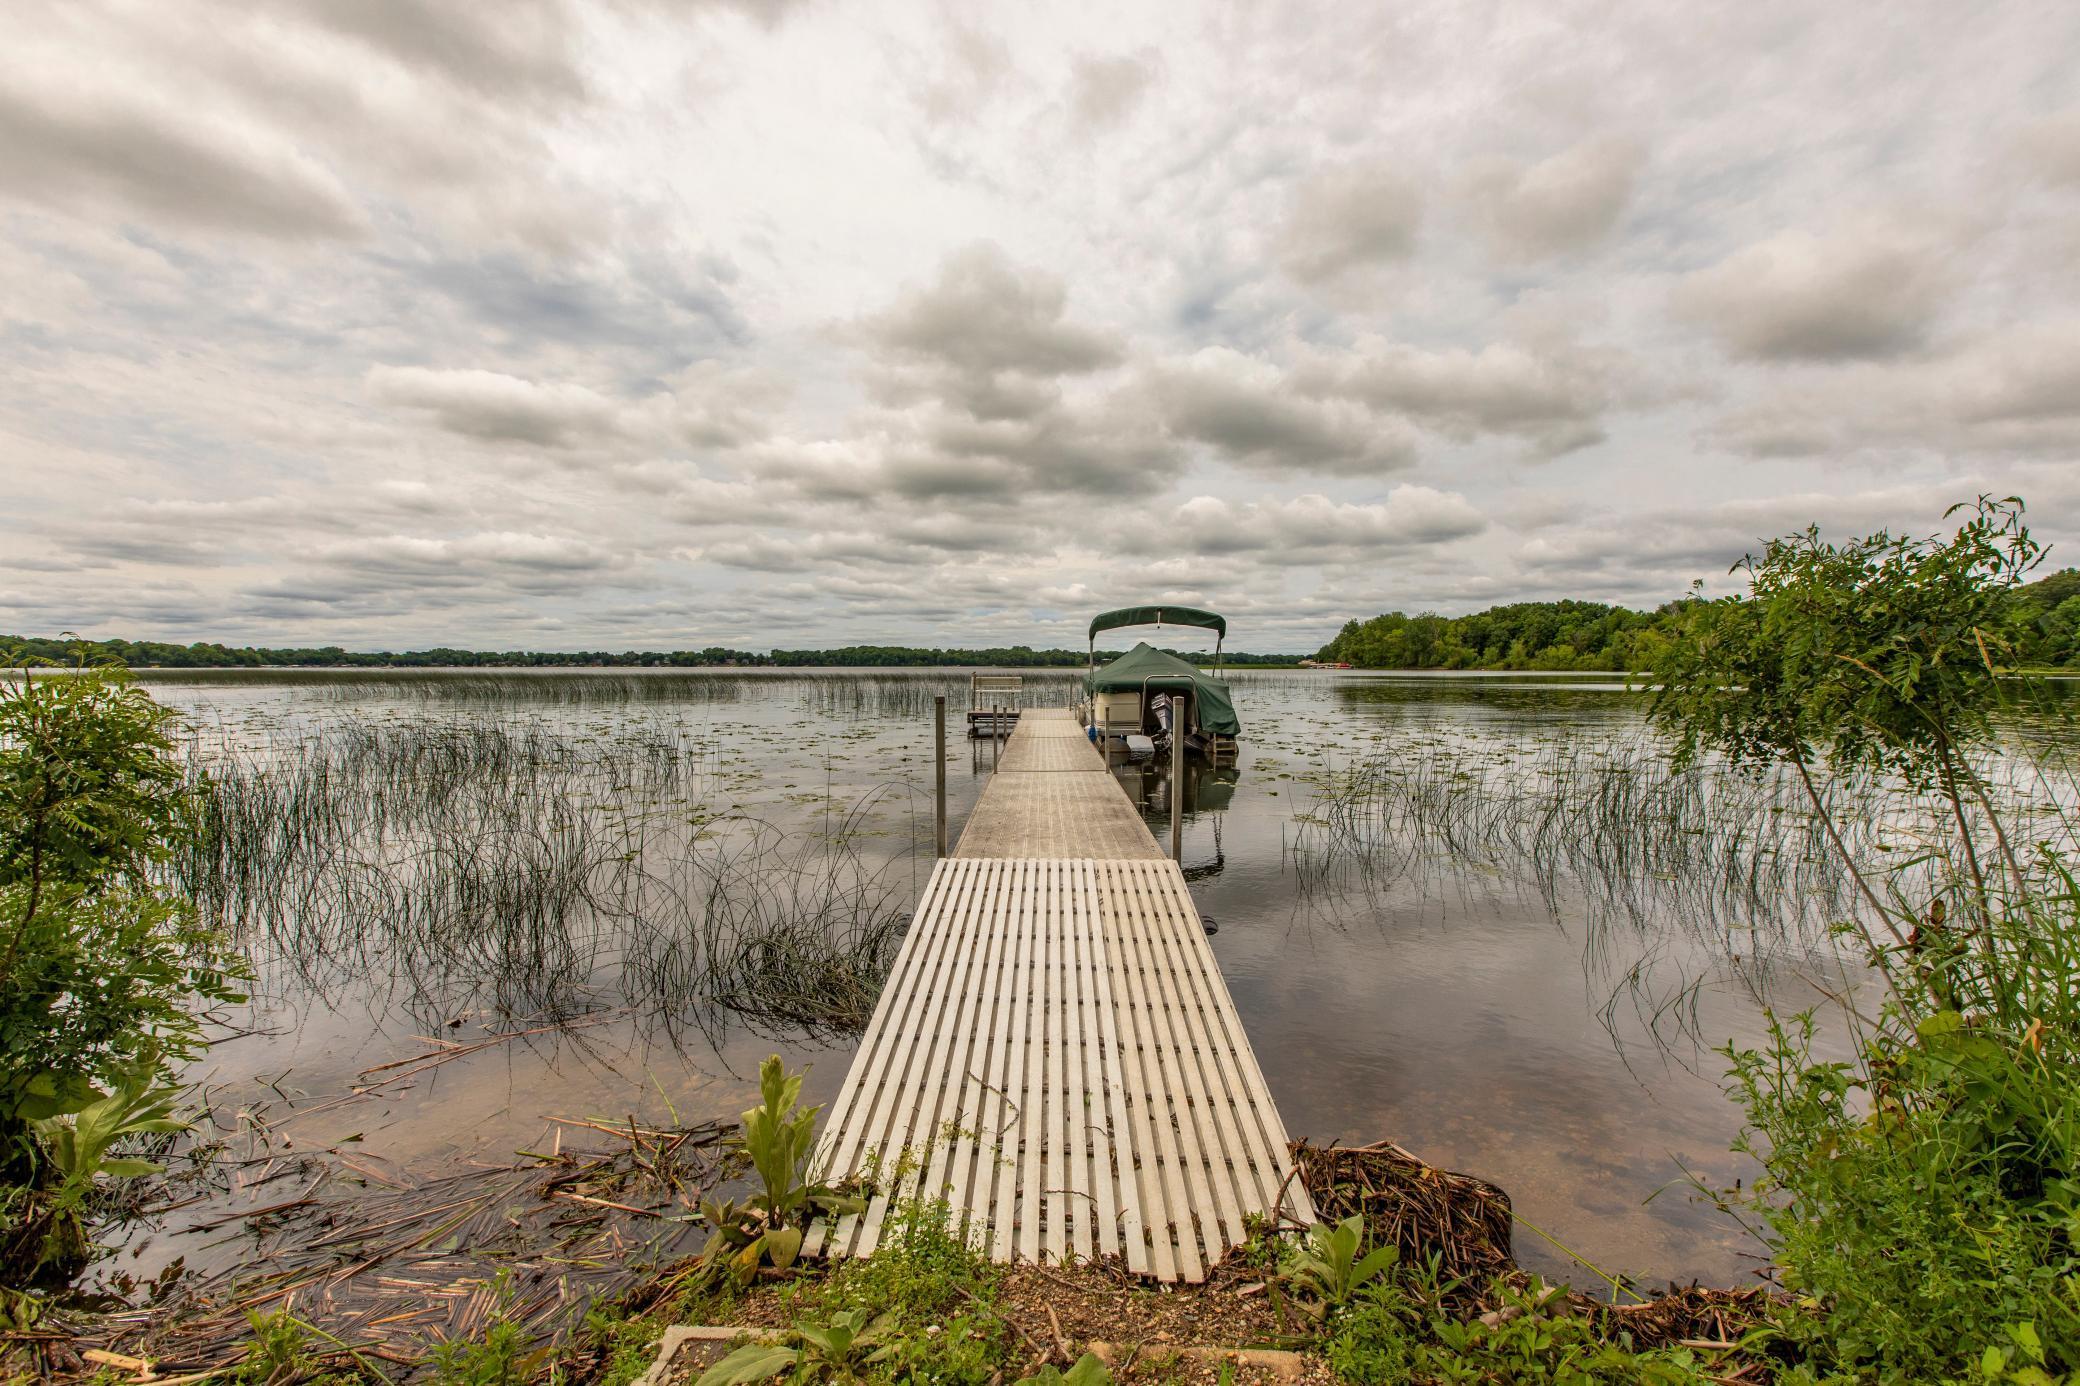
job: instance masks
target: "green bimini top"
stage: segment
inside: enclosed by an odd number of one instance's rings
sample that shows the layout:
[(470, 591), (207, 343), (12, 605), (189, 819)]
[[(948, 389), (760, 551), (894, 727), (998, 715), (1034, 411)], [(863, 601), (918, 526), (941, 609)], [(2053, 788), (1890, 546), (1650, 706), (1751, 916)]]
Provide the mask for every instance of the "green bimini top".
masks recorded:
[(1089, 673), (1084, 683), (1087, 692), (1141, 691), (1149, 679), (1176, 681), (1188, 680), (1193, 684), (1199, 730), (1223, 736), (1239, 736), (1240, 726), (1229, 685), (1203, 673), (1193, 664), (1147, 645), (1144, 641), (1117, 659)]
[(1182, 606), (1143, 606), (1119, 609), (1098, 615), (1090, 622), (1089, 637), (1093, 640), (1102, 631), (1130, 626), (1154, 624), (1169, 624), (1212, 629), (1218, 636), (1225, 637), (1227, 625), (1223, 617), (1213, 612)]

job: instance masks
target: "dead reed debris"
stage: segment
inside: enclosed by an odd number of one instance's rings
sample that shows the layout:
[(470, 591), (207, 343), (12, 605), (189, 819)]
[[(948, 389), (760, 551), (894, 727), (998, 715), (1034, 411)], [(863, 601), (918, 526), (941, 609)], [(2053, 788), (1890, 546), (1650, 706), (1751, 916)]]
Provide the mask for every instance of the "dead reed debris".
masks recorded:
[(1513, 1218), (1507, 1193), (1487, 1181), (1433, 1167), (1389, 1140), (1356, 1147), (1317, 1147), (1301, 1141), (1290, 1146), (1299, 1177), (1315, 1205), (1318, 1218), (1333, 1223), (1356, 1214), (1362, 1218), (1372, 1245), (1395, 1244), (1404, 1264), (1423, 1264), (1436, 1255), (1442, 1272), (1478, 1290), (1496, 1276), (1516, 1272), (1512, 1251)]
[(424, 1180), (403, 1175), (381, 1190), (301, 1198), (246, 1211), (242, 1218), (253, 1245), (239, 1266), (183, 1283), (151, 1306), (104, 1316), (80, 1325), (67, 1341), (39, 1344), (42, 1372), (59, 1379), (89, 1376), (98, 1354), (150, 1361), (159, 1377), (225, 1370), (241, 1360), (252, 1331), (248, 1315), (288, 1311), (331, 1342), (351, 1344), (357, 1354), (410, 1369), (423, 1363), (435, 1345), (478, 1338), (499, 1318), (518, 1324), (538, 1347), (563, 1343), (591, 1303), (638, 1291), (693, 1250), (701, 1235), (697, 1224), (677, 1218), (734, 1169), (737, 1158), (723, 1143), (731, 1123), (663, 1128), (562, 1119), (559, 1130), (598, 1133), (600, 1142), (582, 1149), (567, 1141), (499, 1167), (476, 1164)]

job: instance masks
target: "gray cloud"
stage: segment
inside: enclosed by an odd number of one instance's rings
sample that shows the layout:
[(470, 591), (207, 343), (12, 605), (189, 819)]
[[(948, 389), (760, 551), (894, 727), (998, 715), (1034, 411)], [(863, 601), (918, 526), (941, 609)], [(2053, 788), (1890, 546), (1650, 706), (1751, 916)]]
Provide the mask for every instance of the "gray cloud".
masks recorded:
[(576, 26), (567, 7), (556, 0), (509, 0), (494, 8), (416, 4), (411, 0), (299, 0), (297, 7), (319, 23), (362, 42), (409, 67), (423, 67), (489, 96), (542, 96), (568, 101), (584, 95), (584, 81), (575, 64)]
[(1082, 134), (1107, 131), (1127, 120), (1144, 98), (1155, 79), (1160, 59), (1153, 49), (1133, 54), (1080, 56), (1073, 64), (1068, 100), (1071, 125)]
[(1278, 368), (1224, 348), (1209, 348), (1179, 362), (1161, 364), (1153, 370), (1151, 388), (1168, 427), (1175, 433), (1213, 446), (1226, 457), (1251, 470), (1272, 474), (1308, 471), (1369, 477), (1413, 464), (1417, 451), (1407, 429), (1392, 419), (1382, 420), (1347, 400), (1311, 398), (1294, 391)]
[(835, 566), (851, 571), (900, 569), (915, 573), (946, 562), (986, 557), (998, 562), (1032, 552), (1031, 530), (1006, 524), (947, 523), (929, 519), (923, 522), (897, 523), (887, 528), (757, 532), (712, 542), (697, 552), (700, 560), (761, 572), (798, 573), (810, 568)]
[(1613, 136), (1586, 140), (1538, 162), (1530, 164), (1502, 157), (1479, 160), (1468, 177), (1468, 192), (1480, 222), (1505, 254), (1527, 259), (1583, 249), (1609, 235), (1627, 205), (1644, 152), (1636, 141)]
[(334, 548), (326, 556), (330, 561), (381, 570), (388, 581), (465, 580), (487, 571), (535, 574), (546, 580), (577, 573), (609, 571), (626, 566), (628, 560), (605, 547), (572, 537), (532, 533), (488, 532), (450, 538), (392, 535)]
[[(613, 455), (625, 444), (655, 450), (734, 449), (763, 438), (768, 430), (767, 412), (777, 404), (782, 392), (756, 374), (701, 362), (665, 382), (671, 388), (638, 398), (612, 397), (579, 383), (533, 381), (495, 371), (380, 365), (370, 368), (365, 383), (375, 401), (421, 416), (440, 429), (462, 437), (492, 443), (515, 443), (566, 451), (582, 448), (595, 461)], [(615, 475), (638, 489), (670, 489), (670, 474), (636, 464), (621, 468)]]
[(1174, 479), (1182, 459), (1135, 396), (1091, 379), (1126, 360), (1119, 336), (1071, 320), (1061, 279), (1016, 265), (993, 243), (975, 243), (946, 256), (931, 284), (901, 292), (890, 307), (861, 321), (856, 336), (870, 350), (869, 374), (875, 397), (888, 408), (874, 417), (868, 460), (837, 452), (835, 464), (786, 464), (794, 479), (825, 498), (869, 495), (877, 480), (909, 499), (964, 498), (1002, 504), (1025, 492), (1132, 496), (1154, 494)]
[(1039, 376), (1085, 373), (1119, 362), (1122, 348), (1113, 336), (1066, 320), (1067, 286), (1058, 276), (1016, 268), (998, 244), (976, 243), (946, 257), (934, 283), (901, 295), (894, 305), (864, 324), (870, 338), (895, 356), (962, 373), (1008, 372)]
[(592, 390), (573, 384), (543, 385), (501, 373), (475, 369), (439, 370), (416, 367), (376, 366), (368, 373), (370, 395), (381, 402), (425, 411), (441, 428), (467, 437), (494, 442), (519, 442), (545, 447), (567, 447), (581, 440), (596, 444), (620, 431), (613, 403)]
[(1098, 497), (1131, 497), (1158, 493), (1176, 479), (1182, 459), (1130, 399), (1122, 403), (1108, 400), (1087, 411), (1055, 411), (1033, 420), (982, 420), (950, 415), (936, 417), (922, 433), (930, 451), (906, 456), (899, 448), (891, 456), (887, 470), (892, 483), (906, 495), (925, 500), (943, 492), (1008, 497), (1027, 489), (1045, 493), (1083, 493)]
[(2035, 173), (2046, 181), (2069, 186), (2080, 185), (2080, 108), (2031, 122), (2023, 129), (2019, 143), (2020, 150)]
[(173, 223), (186, 228), (298, 240), (360, 237), (368, 229), (364, 214), (333, 172), (274, 131), (201, 110), (162, 94), (86, 73), (31, 72), (24, 63), (9, 77), (0, 73), (0, 193), (74, 213)]
[(639, 565), (629, 555), (605, 545), (565, 535), (494, 531), (440, 537), (402, 534), (376, 535), (321, 547), (312, 559), (277, 579), (258, 584), (251, 593), (258, 615), (303, 623), (408, 617), (430, 599), (452, 606), (485, 607), (592, 592), (629, 580)]
[(1366, 267), (1407, 257), (1413, 251), (1422, 219), (1422, 198), (1417, 186), (1398, 167), (1385, 161), (1362, 161), (1324, 169), (1305, 180), (1295, 189), (1280, 237), (1280, 259), (1289, 273), (1304, 284), (1317, 285)]
[(1923, 451), (1969, 458), (2003, 454), (2069, 458), (2080, 450), (2080, 316), (2049, 323), (2029, 324), (1979, 336), (1929, 359), (1888, 367), (1865, 365), (1793, 381), (1715, 420), (1706, 430), (1707, 441), (1751, 456), (1849, 455), (1874, 449)]
[(1949, 262), (1957, 252), (1918, 229), (1895, 221), (1872, 220), (1820, 235), (1804, 230), (1787, 230), (1741, 249), (1710, 268), (1688, 276), (1677, 288), (1677, 307), (1712, 330), (1732, 351), (1758, 359), (1839, 359), (1893, 355), (1920, 344), (1931, 327), (1952, 284)]
[(1361, 400), (1378, 410), (1395, 411), (1446, 436), (1466, 440), (1488, 435), (1509, 435), (1526, 441), (1538, 455), (1555, 456), (1595, 443), (1604, 436), (1600, 418), (1616, 401), (1629, 366), (1619, 353), (1573, 345), (1536, 350), (1510, 343), (1492, 343), (1475, 351), (1460, 349), (1428, 350), (1370, 339), (1347, 353), (1321, 353), (1308, 359), (1294, 372), (1301, 388), (1320, 395)]
[(48, 536), (93, 567), (108, 568), (123, 562), (173, 568), (215, 568), (259, 546), (259, 535), (294, 525), (309, 518), (301, 506), (272, 495), (232, 500), (119, 499), (90, 513), (67, 518)]
[(500, 251), (463, 258), (447, 257), (396, 266), (427, 291), (448, 299), (515, 348), (584, 345), (630, 349), (632, 366), (643, 373), (667, 373), (726, 346), (744, 343), (750, 332), (723, 282), (730, 270), (720, 263), (552, 259)]
[(1236, 504), (1216, 496), (1196, 496), (1179, 507), (1172, 521), (1188, 547), (1200, 554), (1265, 553), (1277, 564), (1302, 565), (1362, 559), (1399, 546), (1437, 544), (1478, 534), (1487, 526), (1483, 515), (1461, 495), (1404, 484), (1389, 491), (1384, 501), (1371, 503), (1338, 502), (1319, 494), (1304, 494), (1281, 500), (1259, 500)]
[(1557, 534), (1537, 536), (1517, 549), (1516, 561), (1529, 570), (1557, 573), (1563, 583), (1597, 572), (1624, 583), (1643, 577), (1674, 597), (1681, 573), (1719, 579), (1744, 556), (1761, 552), (1770, 540), (1817, 524), (1829, 534), (1867, 533), (1887, 527), (1896, 532), (1933, 532), (1946, 506), (1982, 485), (1970, 476), (1940, 484), (1880, 488), (1851, 494), (1806, 491), (1689, 507), (1648, 507), (1629, 514), (1621, 523), (1611, 511), (1587, 517), (1587, 522)]

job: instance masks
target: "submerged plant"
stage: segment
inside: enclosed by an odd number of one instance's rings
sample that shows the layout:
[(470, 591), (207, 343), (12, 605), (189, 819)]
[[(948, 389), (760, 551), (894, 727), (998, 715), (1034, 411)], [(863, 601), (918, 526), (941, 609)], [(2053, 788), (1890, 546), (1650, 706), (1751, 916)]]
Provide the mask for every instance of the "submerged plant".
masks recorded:
[(312, 1334), (309, 1326), (285, 1308), (265, 1316), (255, 1309), (247, 1312), (247, 1322), (251, 1336), (243, 1360), (228, 1378), (238, 1386), (264, 1386), (268, 1383), (296, 1379), (313, 1372)]
[(436, 1386), (521, 1386), (534, 1379), (540, 1366), (552, 1355), (552, 1345), (531, 1346), (526, 1328), (512, 1316), (513, 1294), (509, 1271), (501, 1270), (490, 1284), (494, 1307), (481, 1337), (472, 1340), (458, 1339), (441, 1344), (431, 1356), (432, 1379)]
[(1497, 1307), (1468, 1322), (1439, 1316), (1429, 1325), (1436, 1341), (1424, 1344), (1415, 1355), (1416, 1379), (1449, 1382), (1563, 1382), (1575, 1386), (1705, 1386), (1727, 1379), (1708, 1371), (1691, 1347), (1636, 1352), (1627, 1334), (1608, 1340), (1595, 1322), (1575, 1308), (1561, 1290), (1534, 1276), (1522, 1288), (1501, 1280), (1491, 1288)]

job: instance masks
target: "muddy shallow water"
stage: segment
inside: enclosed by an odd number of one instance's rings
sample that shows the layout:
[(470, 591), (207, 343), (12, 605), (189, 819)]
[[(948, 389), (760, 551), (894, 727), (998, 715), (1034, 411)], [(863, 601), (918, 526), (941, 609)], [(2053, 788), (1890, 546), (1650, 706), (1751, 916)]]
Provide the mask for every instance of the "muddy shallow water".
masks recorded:
[[(1727, 1151), (1739, 1118), (1720, 1092), (1716, 1045), (1758, 1037), (1763, 999), (1789, 1011), (1817, 999), (1806, 978), (1831, 971), (1818, 929), (1760, 930), (1637, 894), (1620, 908), (1610, 893), (1433, 842), (1332, 860), (1319, 849), (1323, 787), (1367, 757), (1477, 780), (1506, 799), (1524, 748), (1630, 754), (1653, 750), (1636, 692), (1592, 679), (1242, 672), (1233, 677), (1245, 736), (1234, 768), (1189, 773), (1183, 859), (1220, 962), (1290, 1133), (1319, 1141), (1392, 1139), (1433, 1162), (1488, 1178), (1509, 1190), (1521, 1219), (1518, 1255), (1531, 1268), (1584, 1280), (1567, 1253), (1646, 1281), (1744, 1282), (1756, 1248), (1684, 1187), (1686, 1171), (1720, 1183), (1750, 1173)], [(191, 1071), (225, 1130), (249, 1113), (303, 1148), (340, 1145), (376, 1165), (423, 1172), (539, 1146), (553, 1117), (697, 1121), (748, 1106), (757, 1060), (773, 1051), (810, 1068), (809, 1097), (827, 1101), (842, 1078), (852, 1043), (630, 986), (615, 934), (582, 953), (582, 974), (549, 979), (583, 1027), (493, 1046), (429, 1070), (399, 1089), (320, 1109), (378, 1064), (547, 1020), (499, 1010), (512, 989), (477, 983), (465, 958), (436, 978), (373, 933), (317, 968), (281, 935), (250, 938), (260, 983), (243, 1036), (220, 1043)], [(756, 826), (813, 854), (844, 846), (906, 910), (931, 868), (930, 695), (966, 705), (966, 671), (628, 671), (296, 673), (149, 675), (154, 694), (182, 712), (209, 754), (263, 762), (337, 726), (500, 725), (601, 747), (669, 735), (689, 769), (665, 803), (632, 806), (651, 817), (639, 850), (658, 857), (710, 848)], [(135, 1237), (123, 1264), (148, 1275), (176, 1254), (201, 1267), (237, 1259), (238, 1243), (164, 1229)], [(990, 769), (991, 749), (954, 733), (949, 764), (950, 822), (955, 836)], [(1166, 843), (1168, 787), (1162, 766), (1128, 759), (1115, 770)], [(1068, 702), (1069, 677), (1029, 675), (1028, 699)]]

